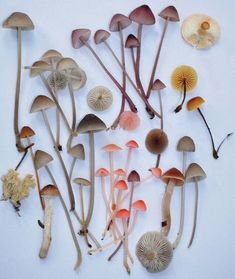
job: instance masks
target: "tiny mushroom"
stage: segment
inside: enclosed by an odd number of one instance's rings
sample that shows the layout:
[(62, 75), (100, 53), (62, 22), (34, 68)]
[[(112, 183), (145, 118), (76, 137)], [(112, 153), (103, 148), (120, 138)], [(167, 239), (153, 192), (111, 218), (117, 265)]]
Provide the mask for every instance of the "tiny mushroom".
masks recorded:
[(111, 91), (107, 88), (103, 86), (98, 86), (90, 90), (87, 96), (87, 103), (90, 108), (96, 111), (103, 111), (107, 109), (112, 105), (113, 99), (113, 95)]
[(131, 226), (129, 230), (129, 233), (133, 230), (135, 225), (136, 225), (137, 219), (138, 216), (140, 212), (145, 212), (147, 209), (147, 207), (144, 201), (145, 200), (138, 200), (133, 203), (132, 204), (132, 208), (134, 209), (134, 213), (133, 220)]
[[(127, 180), (131, 185), (130, 193), (129, 206), (129, 212), (131, 216), (131, 211), (133, 200), (134, 191), (136, 183), (139, 182), (140, 182), (140, 177), (137, 171), (133, 170), (132, 170), (128, 176)], [(129, 219), (128, 217), (128, 227), (129, 225), (130, 217)]]

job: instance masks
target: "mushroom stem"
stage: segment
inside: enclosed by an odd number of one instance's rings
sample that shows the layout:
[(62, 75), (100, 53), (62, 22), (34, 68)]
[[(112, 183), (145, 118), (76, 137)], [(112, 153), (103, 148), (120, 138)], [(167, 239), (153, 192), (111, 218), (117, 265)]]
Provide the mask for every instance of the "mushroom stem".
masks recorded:
[(227, 138), (228, 139), (232, 134), (233, 136), (233, 132), (228, 134), (227, 134), (221, 142), (218, 147), (216, 151), (217, 151), (217, 155), (221, 147)]
[(121, 236), (121, 237), (115, 240), (115, 242), (113, 239), (112, 241), (107, 243), (100, 247), (95, 249), (91, 249), (87, 252), (91, 255), (92, 255), (92, 253), (98, 252), (102, 252), (104, 250), (108, 248), (114, 244), (118, 242), (116, 241), (121, 241), (124, 240), (125, 236)]
[(56, 142), (51, 129), (46, 112), (46, 111), (43, 110), (41, 111), (43, 116), (44, 122), (47, 128), (52, 141), (54, 145), (55, 149), (56, 152), (63, 170), (67, 184), (67, 188), (69, 196), (70, 202), (70, 210), (73, 211), (75, 207), (75, 203), (74, 196), (72, 189), (71, 182), (66, 168), (62, 157), (57, 146), (56, 147)]
[(108, 214), (111, 215), (111, 211), (108, 200), (105, 188), (105, 178), (101, 176), (101, 181), (102, 193), (103, 199), (105, 203), (106, 208), (106, 212), (110, 213)]
[(76, 125), (76, 117), (77, 119), (76, 112), (76, 107), (74, 93), (71, 83), (70, 78), (68, 81), (68, 85), (69, 91), (72, 107), (72, 131), (75, 131)]
[(114, 121), (112, 125), (111, 124), (111, 128), (112, 130), (116, 129), (119, 123), (121, 114), (124, 112), (125, 106), (125, 98), (123, 94), (122, 96), (122, 101), (120, 111), (117, 117)]
[(53, 202), (51, 198), (44, 198), (45, 202), (44, 219), (44, 224), (43, 237), (43, 241), (40, 249), (39, 256), (42, 259), (47, 257), (47, 256), (51, 241), (51, 226), (52, 222), (53, 206)]
[(162, 47), (162, 46), (166, 32), (168, 25), (169, 19), (165, 20), (165, 21), (161, 37), (158, 48), (155, 59), (152, 70), (151, 76), (149, 82), (148, 89), (146, 95), (147, 98), (151, 97), (150, 96), (153, 83), (157, 67), (160, 56), (161, 51)]
[(71, 164), (69, 175), (70, 181), (72, 178), (72, 176), (76, 161), (76, 158), (73, 158), (73, 160)]
[(127, 220), (127, 228), (129, 225), (130, 219), (132, 211), (133, 196), (135, 187), (135, 183), (133, 182), (131, 182), (130, 198), (129, 201), (129, 216)]
[(181, 111), (183, 105), (185, 101), (187, 89), (186, 86), (186, 81), (184, 78), (183, 83), (183, 98), (181, 104), (180, 102), (180, 106), (179, 104), (175, 109), (174, 112), (177, 113), (180, 111)]
[(158, 90), (158, 96), (159, 100), (160, 112), (161, 117), (160, 122), (160, 127), (163, 131), (164, 127), (164, 119), (163, 106), (162, 101), (161, 90)]
[(110, 173), (110, 184), (111, 188), (110, 197), (110, 201), (112, 204), (112, 210), (116, 208), (113, 208), (115, 204), (114, 189), (114, 165), (113, 152), (109, 152), (109, 157)]
[(123, 241), (122, 242), (124, 241), (124, 251), (123, 260), (123, 264), (126, 269), (127, 273), (130, 274), (130, 267), (129, 267), (127, 258), (128, 254), (128, 227), (127, 220), (123, 219), (122, 221), (123, 223), (123, 228), (125, 237)]
[(25, 149), (24, 147), (24, 153), (21, 159), (15, 168), (15, 170), (16, 172), (24, 160), (28, 152), (28, 149), (35, 144), (31, 144), (31, 145), (26, 147)]
[(135, 70), (136, 82), (138, 87), (141, 91), (141, 93), (144, 97), (145, 95), (144, 90), (141, 82), (140, 75), (140, 65), (141, 51), (142, 35), (143, 25), (139, 23), (137, 33), (137, 38), (139, 42), (139, 46), (137, 47), (136, 60), (134, 66), (135, 64)]
[(132, 148), (129, 148), (128, 151), (127, 157), (124, 170), (125, 170), (126, 173), (128, 173), (128, 170), (130, 165), (132, 150)]

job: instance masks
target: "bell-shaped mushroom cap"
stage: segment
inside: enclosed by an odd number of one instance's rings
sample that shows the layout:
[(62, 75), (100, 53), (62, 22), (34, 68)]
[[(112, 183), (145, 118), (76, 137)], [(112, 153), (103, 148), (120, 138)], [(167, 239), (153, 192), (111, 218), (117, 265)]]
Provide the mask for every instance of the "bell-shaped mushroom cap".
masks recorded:
[(109, 38), (111, 34), (107, 31), (102, 29), (100, 29), (96, 31), (94, 35), (94, 40), (95, 44), (99, 44), (105, 41)]
[(72, 37), (71, 35), (72, 41), (72, 46), (76, 49), (82, 47), (86, 41), (87, 42), (89, 40), (91, 33), (92, 32), (88, 29), (77, 29), (72, 31)]
[(85, 160), (85, 153), (83, 144), (78, 144), (70, 148), (70, 150), (68, 152), (72, 157), (80, 160)]
[(35, 77), (39, 75), (40, 73), (51, 70), (51, 65), (44, 61), (40, 60), (35, 62), (34, 62), (31, 67), (30, 70), (30, 77)]
[(53, 90), (53, 91), (58, 92), (59, 90), (63, 90), (67, 86), (68, 80), (67, 76), (66, 75), (62, 73), (57, 71), (58, 72), (51, 72), (47, 77), (47, 82), (49, 85)]
[(39, 111), (48, 109), (55, 106), (55, 103), (48, 97), (44, 95), (38, 95), (34, 100), (31, 106), (30, 113), (34, 113)]
[(177, 148), (178, 151), (191, 152), (195, 152), (195, 144), (192, 138), (188, 136), (185, 136), (183, 137), (178, 141)]
[(152, 86), (152, 90), (161, 90), (165, 88), (166, 88), (166, 86), (160, 79), (156, 79), (153, 84)]
[(125, 44), (125, 48), (132, 48), (139, 47), (140, 43), (138, 39), (132, 34), (129, 34), (126, 40)]
[(201, 166), (196, 163), (191, 163), (188, 167), (188, 169), (187, 169), (185, 177), (186, 177), (186, 181), (189, 182), (199, 181), (205, 179), (207, 177), (205, 172), (201, 167)]
[(86, 186), (91, 186), (91, 182), (89, 180), (82, 178), (76, 178), (72, 181), (75, 183), (79, 185)]
[(130, 182), (139, 182), (140, 181), (140, 177), (137, 171), (133, 170), (132, 170), (128, 176), (127, 181)]
[(114, 171), (113, 173), (119, 176), (125, 176), (126, 175), (126, 171), (120, 168), (115, 170)]
[(160, 178), (162, 174), (162, 169), (158, 167), (154, 167), (156, 168), (151, 168), (150, 170), (155, 177)]
[(51, 63), (53, 60), (53, 62), (57, 62), (63, 57), (61, 53), (56, 50), (52, 49), (51, 49), (47, 51), (42, 55), (41, 60), (46, 61), (44, 62)]
[(58, 71), (66, 71), (66, 70), (70, 71), (74, 69), (78, 68), (78, 63), (77, 65), (76, 61), (71, 58), (67, 57), (66, 57), (64, 58), (63, 58), (58, 62), (56, 67)]
[(117, 212), (115, 216), (116, 218), (125, 219), (123, 218), (127, 218), (131, 215), (130, 214), (129, 210), (125, 209), (121, 209), (118, 211)]
[(143, 5), (139, 7), (138, 7), (131, 12), (129, 16), (129, 17), (131, 20), (140, 24), (147, 25), (151, 25), (155, 24), (155, 17), (153, 13), (148, 5)]
[(164, 183), (168, 184), (170, 180), (174, 180), (175, 186), (182, 186), (184, 183), (184, 175), (179, 170), (175, 168), (171, 168), (162, 175), (161, 178)]
[(133, 204), (132, 202), (132, 207), (138, 211), (146, 211), (147, 209), (147, 207), (144, 201), (142, 200), (139, 200), (135, 201)]
[(128, 188), (128, 186), (125, 180), (118, 180), (114, 185), (115, 188), (119, 190), (127, 190)]
[(96, 171), (95, 176), (100, 177), (109, 176), (110, 174), (110, 172), (105, 168), (100, 168)]
[(113, 95), (111, 91), (107, 88), (103, 86), (96, 86), (96, 87), (90, 90), (87, 96), (87, 103), (90, 108), (96, 111), (103, 111), (107, 109), (112, 105), (113, 101)]
[(96, 115), (92, 114), (87, 114), (80, 122), (77, 127), (77, 132), (80, 133), (98, 132), (103, 131), (101, 130), (106, 130), (107, 128), (104, 122), (99, 118)]
[(54, 197), (59, 196), (59, 191), (57, 187), (51, 184), (47, 185), (40, 190), (40, 195), (44, 197)]
[(173, 21), (171, 22), (176, 22), (180, 20), (179, 17), (178, 12), (174, 6), (168, 6), (159, 13), (159, 16), (165, 19), (166, 20)]
[(3, 22), (3, 26), (4, 28), (8, 28), (15, 29), (20, 28), (23, 30), (32, 30), (34, 29), (34, 25), (32, 21), (28, 15), (24, 13), (18, 12), (14, 12)]
[(105, 145), (103, 148), (102, 146), (102, 150), (106, 151), (107, 152), (114, 152), (122, 150), (123, 149), (115, 144), (109, 144)]
[(183, 23), (182, 22), (181, 33), (183, 38), (186, 42), (195, 47), (198, 49), (203, 49), (208, 48), (215, 44), (218, 39), (220, 35), (220, 27), (218, 23), (214, 19), (207, 15), (201, 14), (193, 14), (185, 19)]
[(150, 153), (156, 154), (160, 154), (165, 150), (168, 145), (168, 138), (166, 133), (161, 129), (152, 129), (147, 135), (145, 140), (145, 144), (147, 149)]
[(140, 123), (140, 119), (137, 113), (135, 113), (131, 111), (125, 111), (121, 113), (119, 120), (119, 124), (121, 128), (127, 131), (131, 131), (137, 129), (139, 127)]
[(35, 167), (37, 170), (45, 166), (54, 159), (53, 158), (50, 154), (49, 154), (41, 150), (37, 150), (35, 153), (34, 160)]
[(134, 140), (131, 140), (129, 141), (125, 144), (128, 148), (138, 148), (139, 147), (138, 143)]
[(74, 68), (71, 72), (71, 76), (72, 76), (70, 79), (73, 90), (77, 90), (81, 88), (85, 85), (87, 80), (86, 74), (79, 66), (78, 68)]
[(197, 109), (206, 101), (201, 97), (197, 96), (198, 97), (195, 97), (191, 99), (187, 102), (187, 109), (190, 111)]
[(112, 18), (110, 22), (109, 29), (110, 31), (115, 32), (122, 30), (129, 26), (131, 24), (131, 20), (126, 16), (122, 14), (115, 14)]
[(172, 259), (173, 255), (173, 249), (171, 244), (163, 235), (158, 232), (147, 232), (140, 238), (136, 246), (136, 254), (139, 260), (142, 264), (147, 270), (149, 272), (155, 273), (158, 272), (162, 271), (167, 268)]
[(20, 138), (24, 138), (31, 137), (35, 135), (35, 133), (32, 128), (31, 128), (28, 126), (24, 126), (21, 130), (20, 134)]

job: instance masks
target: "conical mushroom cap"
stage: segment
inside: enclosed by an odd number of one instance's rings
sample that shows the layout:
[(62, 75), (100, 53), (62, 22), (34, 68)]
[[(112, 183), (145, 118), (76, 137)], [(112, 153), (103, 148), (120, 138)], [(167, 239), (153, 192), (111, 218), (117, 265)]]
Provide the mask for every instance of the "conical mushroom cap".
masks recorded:
[(125, 48), (131, 48), (138, 47), (140, 44), (138, 39), (132, 34), (128, 35), (128, 36), (125, 43)]
[(140, 181), (140, 177), (137, 171), (133, 170), (133, 172), (132, 170), (128, 176), (127, 181), (130, 182), (139, 182)]
[(97, 30), (94, 35), (94, 41), (96, 44), (100, 44), (100, 43), (105, 41), (110, 37), (110, 33), (108, 31), (101, 29), (99, 30)]
[(61, 53), (56, 50), (52, 49), (51, 49), (47, 51), (42, 55), (41, 59), (46, 62), (49, 63), (51, 63), (51, 61), (56, 62), (57, 62), (63, 57)]
[(145, 200), (139, 200), (135, 201), (133, 204), (132, 202), (132, 206), (135, 210), (140, 211), (146, 211), (147, 209), (147, 207), (144, 201)]
[(191, 152), (195, 152), (195, 144), (192, 138), (188, 136), (185, 136), (183, 137), (178, 141), (177, 148), (178, 151)]
[(145, 5), (141, 5), (143, 6), (138, 7), (135, 9), (130, 13), (129, 17), (131, 20), (140, 24), (147, 25), (151, 25), (155, 24), (155, 17), (149, 6)]
[(159, 16), (165, 19), (166, 20), (168, 20), (174, 22), (180, 21), (179, 17), (178, 12), (174, 6), (168, 6), (159, 13)]
[(199, 181), (205, 179), (207, 177), (205, 172), (201, 167), (201, 166), (195, 163), (191, 163), (188, 168), (186, 172), (186, 181), (188, 182)]
[(9, 28), (14, 29), (20, 28), (23, 30), (32, 30), (34, 29), (34, 25), (32, 21), (28, 15), (24, 13), (18, 12), (14, 12), (16, 13), (12, 13), (3, 23), (3, 27), (5, 28)]
[(77, 127), (77, 132), (80, 133), (98, 132), (104, 130), (108, 129), (107, 128), (104, 122), (99, 118), (96, 115), (92, 114), (87, 114), (80, 122)]
[(30, 113), (34, 113), (39, 111), (48, 109), (55, 106), (55, 103), (48, 97), (44, 95), (38, 95), (34, 100), (31, 106)]
[(76, 49), (77, 49), (83, 46), (85, 41), (86, 42), (89, 40), (91, 33), (92, 32), (88, 29), (77, 29), (72, 31), (72, 37), (71, 35), (72, 41), (72, 46)]
[(161, 90), (165, 88), (166, 88), (166, 86), (160, 79), (156, 79), (153, 84), (152, 86), (152, 90)]
[(68, 70), (72, 70), (78, 68), (78, 63), (77, 65), (76, 61), (71, 58), (67, 57), (64, 58), (63, 58), (57, 63), (57, 67), (56, 67), (58, 71)]
[(91, 186), (91, 182), (89, 180), (82, 178), (76, 178), (72, 181), (75, 183), (79, 185), (86, 186)]
[(190, 111), (197, 109), (202, 105), (205, 101), (202, 97), (198, 96), (196, 97), (195, 97), (191, 99), (187, 102), (187, 109)]
[(44, 187), (40, 190), (40, 195), (44, 197), (55, 197), (59, 196), (59, 191), (57, 187), (51, 184), (48, 185)]
[(21, 130), (20, 134), (20, 138), (24, 138), (31, 137), (35, 135), (35, 133), (32, 128), (31, 128), (28, 126), (24, 126)]
[(34, 77), (38, 76), (41, 72), (43, 72), (51, 70), (51, 65), (44, 61), (40, 60), (35, 62), (34, 62), (30, 69), (30, 77)]
[(184, 176), (179, 170), (175, 168), (172, 168), (170, 169), (164, 173), (161, 177), (161, 179), (164, 183), (168, 184), (170, 180), (174, 180), (175, 184), (175, 186), (182, 186), (184, 183)]
[(129, 26), (131, 23), (131, 19), (126, 16), (122, 14), (115, 14), (112, 18), (110, 22), (109, 29), (110, 31), (115, 32), (122, 30)]
[(85, 155), (84, 146), (82, 144), (78, 144), (76, 145), (71, 148), (70, 149), (68, 153), (73, 157), (77, 159), (84, 160), (85, 160)]
[(37, 150), (35, 153), (34, 160), (34, 162), (36, 170), (37, 170), (45, 166), (54, 159), (53, 158), (50, 154), (49, 154), (41, 150)]

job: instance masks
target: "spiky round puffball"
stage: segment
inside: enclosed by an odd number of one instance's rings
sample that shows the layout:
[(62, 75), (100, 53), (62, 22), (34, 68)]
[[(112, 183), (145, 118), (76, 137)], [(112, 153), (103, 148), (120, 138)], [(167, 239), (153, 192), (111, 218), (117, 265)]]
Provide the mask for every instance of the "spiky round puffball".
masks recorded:
[(174, 70), (171, 76), (171, 81), (173, 88), (174, 88), (178, 91), (183, 92), (184, 88), (184, 82), (186, 87), (186, 92), (193, 90), (197, 83), (197, 78), (198, 80), (197, 74), (194, 68), (190, 66), (185, 65), (181, 65)]

